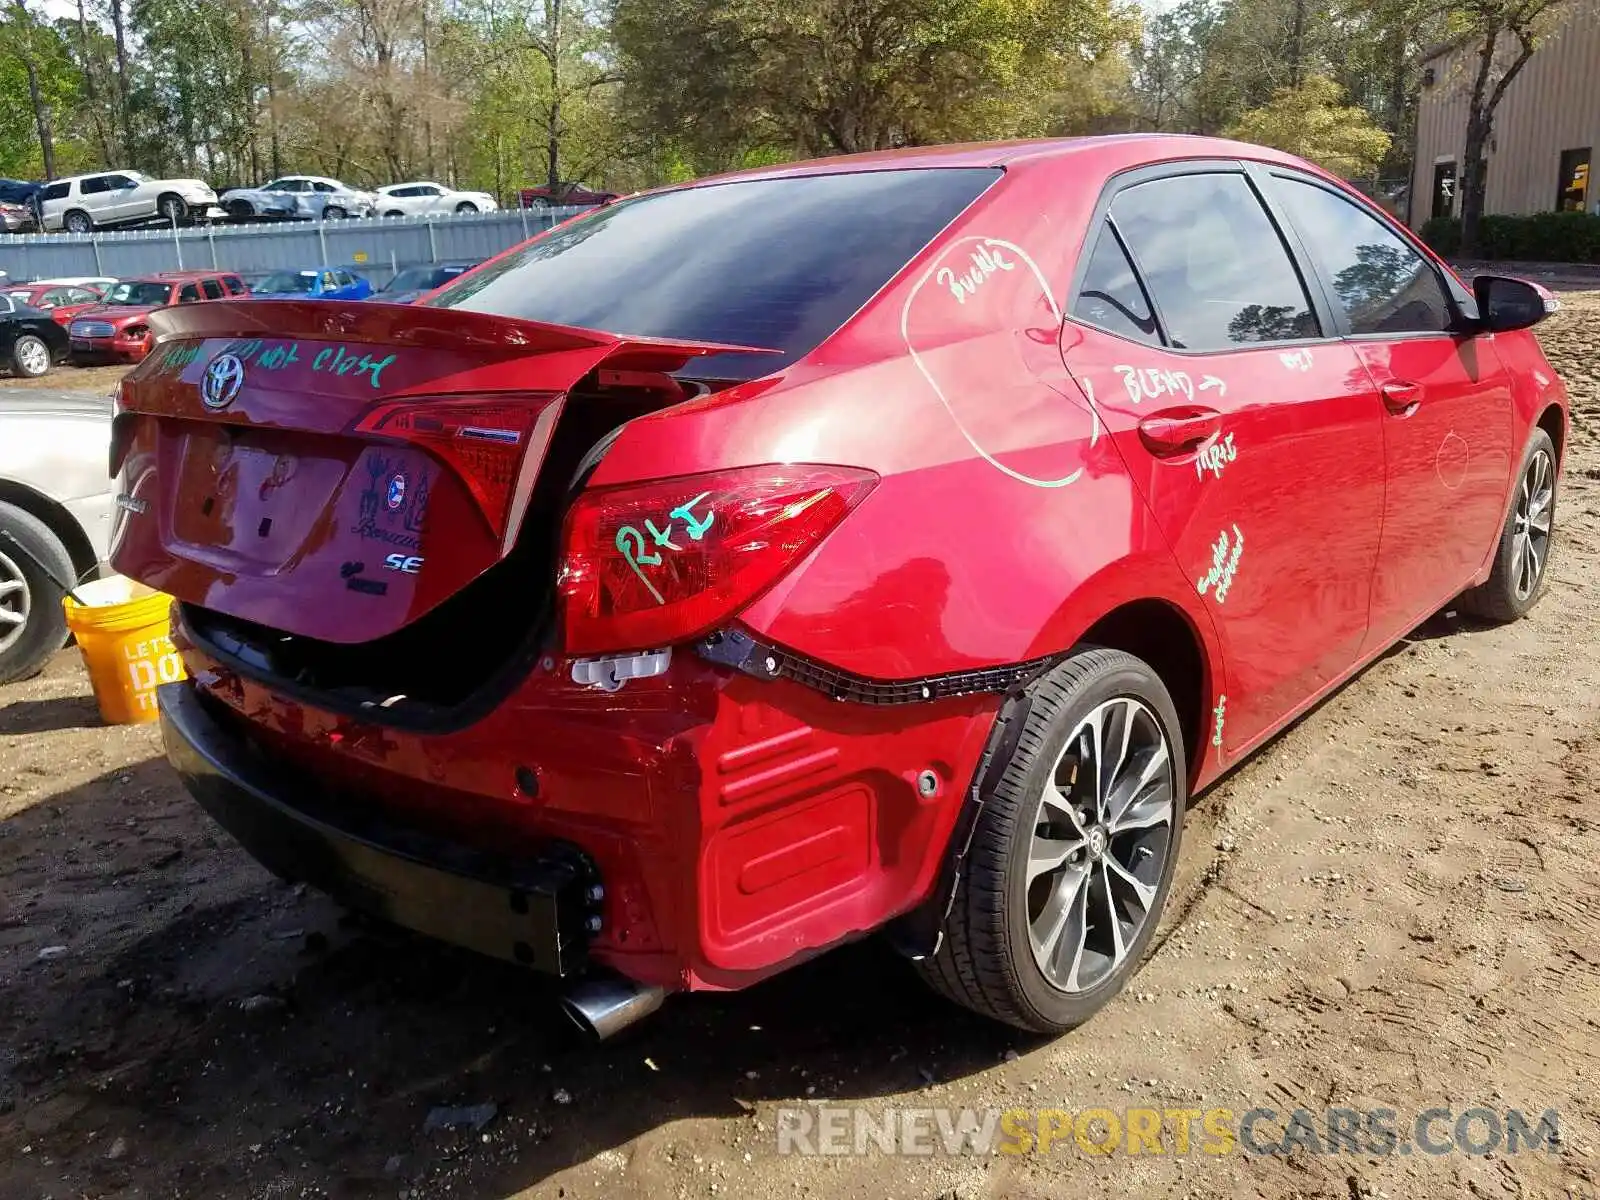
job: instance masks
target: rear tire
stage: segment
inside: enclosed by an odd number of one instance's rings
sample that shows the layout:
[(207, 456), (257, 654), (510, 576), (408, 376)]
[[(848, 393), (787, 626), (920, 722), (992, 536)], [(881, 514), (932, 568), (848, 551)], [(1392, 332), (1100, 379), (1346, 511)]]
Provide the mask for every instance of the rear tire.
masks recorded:
[(94, 225), (92, 218), (86, 213), (80, 210), (71, 210), (64, 215), (63, 222), (63, 227), (67, 232), (85, 234), (93, 231)]
[(236, 218), (248, 218), (255, 215), (254, 205), (250, 201), (241, 199), (233, 199), (226, 204), (225, 210), (229, 216)]
[(67, 630), (60, 587), (45, 574), (34, 560), (44, 563), (59, 580), (72, 580), (76, 575), (68, 551), (45, 523), (26, 510), (0, 501), (0, 533), (11, 537), (0, 536), (0, 685), (36, 675), (50, 656), (65, 644)]
[(27, 378), (36, 378), (47, 374), (52, 364), (52, 353), (47, 344), (35, 334), (25, 334), (18, 337), (14, 343), (11, 355), (11, 368), (15, 375)]
[(1543, 593), (1548, 576), (1548, 563), (1553, 541), (1556, 494), (1556, 453), (1552, 439), (1544, 429), (1536, 427), (1526, 448), (1514, 488), (1510, 510), (1495, 550), (1494, 566), (1487, 582), (1461, 595), (1457, 605), (1467, 613), (1499, 624), (1521, 619), (1535, 605)]
[[(1060, 1033), (1082, 1024), (1118, 993), (1135, 970), (1158, 924), (1179, 855), (1188, 781), (1179, 719), (1165, 686), (1148, 664), (1120, 650), (1080, 650), (1032, 686), (1029, 710), (1010, 761), (980, 811), (937, 954), (918, 964), (921, 975), (936, 991), (980, 1014), (1031, 1032)], [(1108, 765), (1106, 787), (1101, 784), (1102, 764)]]

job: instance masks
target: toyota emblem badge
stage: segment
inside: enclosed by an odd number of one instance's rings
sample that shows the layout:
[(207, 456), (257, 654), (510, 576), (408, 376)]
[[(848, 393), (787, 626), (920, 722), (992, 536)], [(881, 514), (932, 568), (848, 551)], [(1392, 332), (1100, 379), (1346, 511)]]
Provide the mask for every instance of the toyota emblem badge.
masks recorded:
[(229, 352), (214, 358), (205, 370), (201, 386), (202, 400), (207, 408), (217, 410), (227, 407), (236, 398), (244, 381), (244, 365), (240, 358)]

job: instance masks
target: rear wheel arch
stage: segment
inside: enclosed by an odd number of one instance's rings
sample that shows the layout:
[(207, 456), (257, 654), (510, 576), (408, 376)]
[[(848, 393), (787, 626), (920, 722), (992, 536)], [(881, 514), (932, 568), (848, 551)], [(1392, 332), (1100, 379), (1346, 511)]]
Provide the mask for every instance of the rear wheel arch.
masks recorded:
[(97, 567), (98, 561), (88, 536), (79, 523), (66, 508), (49, 497), (23, 484), (0, 478), (0, 502), (7, 503), (32, 515), (45, 524), (67, 550), (72, 562), (77, 581), (83, 579)]
[(1566, 435), (1566, 419), (1560, 405), (1552, 403), (1546, 407), (1537, 420), (1536, 425), (1548, 434), (1554, 446), (1556, 462), (1558, 469), (1564, 464), (1564, 455)]
[(1151, 598), (1123, 603), (1095, 622), (1079, 639), (1080, 648), (1092, 646), (1125, 651), (1149, 665), (1165, 684), (1179, 717), (1191, 786), (1205, 756), (1203, 752), (1206, 721), (1216, 687), (1203, 640), (1186, 615), (1167, 601)]

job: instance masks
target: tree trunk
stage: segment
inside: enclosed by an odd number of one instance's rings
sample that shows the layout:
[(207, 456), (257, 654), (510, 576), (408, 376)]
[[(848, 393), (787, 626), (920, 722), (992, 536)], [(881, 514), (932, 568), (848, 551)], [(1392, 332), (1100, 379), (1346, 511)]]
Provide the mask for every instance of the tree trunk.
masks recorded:
[(1485, 205), (1487, 168), (1486, 153), (1493, 129), (1494, 115), (1509, 86), (1535, 51), (1532, 35), (1526, 27), (1512, 27), (1520, 46), (1518, 54), (1493, 86), (1489, 86), (1498, 40), (1507, 25), (1498, 21), (1483, 32), (1483, 42), (1479, 49), (1480, 61), (1469, 100), (1468, 120), (1459, 186), (1461, 198), (1461, 255), (1469, 259), (1479, 256), (1481, 222)]
[(123, 4), (123, 0), (110, 0), (110, 7), (113, 23), (117, 63), (118, 117), (117, 124), (121, 131), (122, 153), (125, 159), (131, 158), (133, 141), (129, 97), (129, 72)]
[(47, 179), (55, 178), (56, 172), (51, 110), (42, 95), (32, 43), (32, 18), (25, 8), (23, 0), (13, 0), (17, 18), (26, 34), (27, 43), (24, 61), (30, 100), (33, 108), (38, 138), (40, 143), (44, 172)]
[(1486, 191), (1486, 168), (1485, 153), (1489, 130), (1489, 115), (1481, 112), (1478, 105), (1474, 105), (1473, 110), (1469, 115), (1461, 175), (1459, 180), (1461, 232), (1460, 253), (1465, 258), (1470, 259), (1478, 257), (1480, 242), (1480, 231)]
[(561, 184), (559, 157), (561, 106), (561, 30), (562, 0), (546, 0), (546, 36), (550, 74), (551, 97), (548, 112), (547, 139), (547, 184), (553, 196)]
[(1293, 0), (1292, 23), (1289, 53), (1289, 84), (1292, 88), (1301, 85), (1304, 56), (1305, 0)]
[(96, 79), (97, 73), (90, 58), (87, 20), (84, 0), (77, 0), (79, 43), (79, 62), (91, 119), (103, 161), (109, 163), (113, 157), (112, 139), (114, 135), (114, 121), (112, 133), (108, 133), (103, 120)]

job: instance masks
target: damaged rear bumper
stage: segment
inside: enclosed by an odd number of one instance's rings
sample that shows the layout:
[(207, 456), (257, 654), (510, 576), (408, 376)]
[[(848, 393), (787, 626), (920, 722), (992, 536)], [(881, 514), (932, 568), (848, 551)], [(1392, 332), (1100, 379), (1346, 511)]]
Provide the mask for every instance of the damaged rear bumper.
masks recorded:
[(541, 857), (506, 862), (388, 821), (346, 798), (333, 794), (314, 777), (267, 760), (185, 682), (159, 688), (160, 723), (167, 756), (201, 806), (262, 864), (287, 881), (306, 883), (348, 906), (431, 937), (562, 977), (581, 973), (586, 966), (588, 934), (601, 895), (592, 866), (577, 851), (557, 846)]

